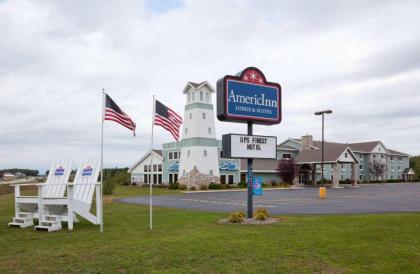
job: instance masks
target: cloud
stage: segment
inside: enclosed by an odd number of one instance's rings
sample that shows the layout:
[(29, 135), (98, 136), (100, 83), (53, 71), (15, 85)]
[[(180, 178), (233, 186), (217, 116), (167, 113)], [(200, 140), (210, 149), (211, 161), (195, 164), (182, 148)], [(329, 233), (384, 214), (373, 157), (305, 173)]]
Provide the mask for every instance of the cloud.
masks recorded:
[[(234, 74), (248, 66), (257, 66), (266, 74), (267, 80), (280, 82), (283, 89), (283, 121), (281, 125), (268, 127), (255, 126), (256, 134), (277, 135), (279, 140), (312, 132), (318, 139), (320, 135), (320, 120), (312, 112), (327, 107), (335, 111), (327, 120), (327, 139), (338, 141), (383, 140), (388, 147), (414, 154), (419, 154), (417, 121), (419, 117), (419, 48), (420, 35), (418, 31), (420, 6), (417, 1), (313, 1), (306, 3), (291, 1), (249, 1), (118, 1), (114, 2), (92, 1), (6, 1), (0, 3), (0, 27), (2, 31), (0, 42), (0, 149), (0, 168), (19, 167), (47, 168), (54, 157), (67, 156), (78, 160), (99, 152), (101, 103), (101, 92), (103, 87), (130, 117), (136, 121), (138, 129), (135, 140), (128, 130), (116, 124), (105, 122), (105, 166), (129, 166), (150, 148), (152, 94), (182, 114), (185, 102), (182, 91), (187, 81), (200, 82), (206, 80), (214, 86), (217, 80), (226, 74)], [(245, 125), (216, 122), (217, 137), (229, 132), (245, 132)], [(157, 127), (155, 133), (156, 147), (171, 140), (171, 135)]]

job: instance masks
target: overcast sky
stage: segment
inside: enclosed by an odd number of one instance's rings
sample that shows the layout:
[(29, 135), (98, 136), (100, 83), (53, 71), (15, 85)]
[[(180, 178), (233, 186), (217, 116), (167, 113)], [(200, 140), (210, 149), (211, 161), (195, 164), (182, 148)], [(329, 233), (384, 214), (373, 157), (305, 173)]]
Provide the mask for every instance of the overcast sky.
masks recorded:
[[(130, 166), (150, 148), (152, 94), (183, 115), (185, 100), (182, 91), (187, 81), (199, 82), (206, 81), (215, 86), (217, 80), (227, 74), (234, 74), (248, 66), (256, 66), (264, 72), (267, 79), (281, 84), (283, 91), (283, 122), (279, 125), (269, 127), (255, 126), (255, 134), (276, 135), (281, 140), (309, 133), (320, 139), (321, 119), (313, 114), (316, 110), (331, 109), (335, 112), (326, 118), (326, 140), (341, 142), (350, 142), (382, 140), (387, 147), (410, 154), (420, 154), (420, 1), (414, 1), (193, 1), (8, 1), (0, 0), (0, 168), (35, 168), (43, 171), (49, 167), (50, 162), (59, 157), (69, 157), (76, 160), (100, 153), (101, 92), (103, 88), (137, 124), (137, 135), (135, 139), (128, 130), (112, 122), (105, 122), (105, 167)], [(227, 132), (246, 133), (245, 124), (223, 123), (216, 121), (217, 138)], [(160, 128), (155, 129), (155, 148), (160, 148), (162, 143), (172, 141), (170, 134)]]

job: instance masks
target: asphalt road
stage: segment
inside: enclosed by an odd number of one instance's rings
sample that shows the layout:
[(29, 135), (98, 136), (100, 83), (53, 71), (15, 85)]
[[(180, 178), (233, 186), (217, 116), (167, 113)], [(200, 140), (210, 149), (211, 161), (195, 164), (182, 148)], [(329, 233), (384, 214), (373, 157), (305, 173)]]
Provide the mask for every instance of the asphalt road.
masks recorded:
[[(403, 212), (413, 212), (420, 211), (420, 183), (409, 183), (405, 184), (390, 184), (362, 185), (356, 188), (327, 189), (327, 198), (323, 200), (318, 199), (318, 188), (309, 187), (301, 189), (273, 190), (265, 190), (262, 196), (254, 196), (254, 207), (264, 207), (274, 214), (345, 214), (368, 213)], [(156, 206), (217, 212), (229, 212), (238, 210), (246, 211), (246, 207), (247, 195), (245, 191), (241, 192), (220, 192), (190, 193), (178, 195), (153, 196), (153, 204)], [(149, 196), (143, 197), (135, 197), (118, 199), (119, 202), (134, 204), (149, 205)]]

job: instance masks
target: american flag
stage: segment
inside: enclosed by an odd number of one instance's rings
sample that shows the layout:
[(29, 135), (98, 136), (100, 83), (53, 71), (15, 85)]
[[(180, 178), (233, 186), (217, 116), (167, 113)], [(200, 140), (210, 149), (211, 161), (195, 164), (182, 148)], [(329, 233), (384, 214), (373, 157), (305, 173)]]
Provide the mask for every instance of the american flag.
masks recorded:
[(105, 107), (104, 120), (108, 120), (116, 122), (127, 128), (132, 131), (135, 137), (135, 133), (136, 125), (129, 116), (126, 115), (119, 107), (108, 95), (109, 94), (105, 94)]
[(157, 100), (155, 100), (155, 113), (154, 124), (157, 125), (161, 126), (172, 134), (172, 135), (176, 140), (177, 142), (179, 139), (179, 129), (182, 123), (182, 119), (180, 115), (179, 115), (171, 109), (166, 106)]

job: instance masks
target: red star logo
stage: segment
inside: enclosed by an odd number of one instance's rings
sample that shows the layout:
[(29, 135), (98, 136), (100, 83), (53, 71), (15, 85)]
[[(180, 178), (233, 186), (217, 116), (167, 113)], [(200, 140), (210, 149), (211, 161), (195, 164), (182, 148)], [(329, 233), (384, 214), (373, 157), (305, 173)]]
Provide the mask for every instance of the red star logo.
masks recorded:
[(251, 83), (263, 84), (264, 82), (263, 76), (257, 70), (251, 69), (246, 71), (245, 71), (242, 78), (243, 81)]

